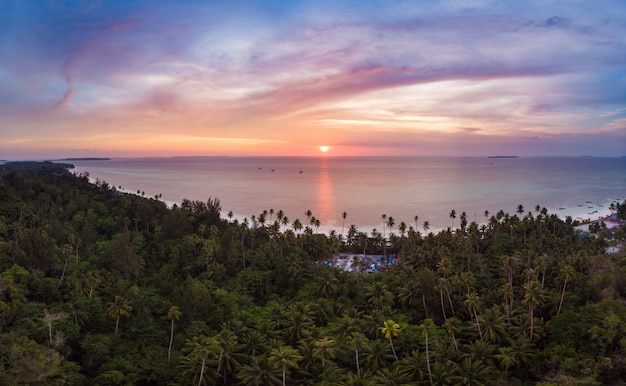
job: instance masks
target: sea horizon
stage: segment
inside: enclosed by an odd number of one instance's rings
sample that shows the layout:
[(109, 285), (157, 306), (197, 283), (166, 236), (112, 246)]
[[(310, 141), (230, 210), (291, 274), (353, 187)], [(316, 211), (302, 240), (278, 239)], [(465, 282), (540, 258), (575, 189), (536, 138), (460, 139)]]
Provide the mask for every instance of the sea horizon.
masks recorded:
[[(380, 156), (368, 157), (322, 156), (318, 157), (268, 156), (202, 156), (164, 157), (119, 157), (96, 161), (73, 161), (76, 173), (88, 172), (92, 182), (99, 180), (128, 193), (144, 192), (147, 197), (159, 196), (169, 206), (181, 203), (183, 199), (206, 201), (210, 197), (219, 199), (222, 207), (222, 218), (232, 211), (234, 219), (241, 221), (271, 210), (282, 210), (292, 223), (297, 217), (304, 225), (306, 221), (305, 213), (310, 210), (321, 223), (318, 231), (344, 233), (353, 224), (361, 231), (383, 230), (382, 214), (395, 220), (393, 232), (397, 233), (401, 221), (423, 233), (425, 220), (429, 222), (429, 231), (438, 231), (459, 224), (461, 214), (465, 211), (468, 222), (486, 223), (485, 211), (491, 216), (501, 210), (514, 215), (519, 205), (524, 206), (524, 212), (534, 211), (537, 204), (564, 219), (568, 216), (580, 220), (597, 218), (609, 214), (609, 203), (626, 200), (626, 159), (619, 157), (550, 157), (542, 156), (507, 158), (489, 158), (485, 156)], [(449, 215), (453, 209), (457, 213), (454, 220)], [(344, 225), (343, 212), (347, 213)]]

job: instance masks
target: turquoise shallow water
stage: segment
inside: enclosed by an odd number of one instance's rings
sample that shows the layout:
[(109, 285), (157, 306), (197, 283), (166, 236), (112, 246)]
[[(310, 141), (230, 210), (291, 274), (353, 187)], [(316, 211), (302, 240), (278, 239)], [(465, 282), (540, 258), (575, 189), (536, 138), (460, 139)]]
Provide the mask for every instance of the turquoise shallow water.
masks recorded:
[(298, 218), (304, 223), (307, 209), (321, 221), (320, 231), (335, 229), (341, 233), (343, 212), (347, 213), (345, 225), (355, 224), (361, 230), (382, 229), (382, 214), (394, 217), (397, 227), (402, 221), (415, 227), (414, 216), (419, 216), (417, 227), (422, 231), (423, 221), (429, 221), (432, 231), (452, 225), (451, 209), (457, 212), (456, 226), (462, 212), (466, 212), (469, 221), (485, 222), (484, 210), (494, 214), (500, 209), (513, 214), (521, 203), (528, 212), (539, 205), (562, 217), (596, 218), (607, 212), (610, 202), (626, 200), (626, 158), (549, 158), (407, 157), (305, 158), (283, 157), (190, 157), (186, 158), (157, 158), (117, 159), (102, 161), (74, 161), (77, 173), (88, 171), (92, 180), (99, 179), (130, 192), (143, 191), (148, 197), (159, 193), (167, 203), (179, 203), (184, 198), (199, 200), (216, 197), (221, 201), (224, 215), (231, 210), (239, 220), (272, 209), (282, 209), (291, 221)]

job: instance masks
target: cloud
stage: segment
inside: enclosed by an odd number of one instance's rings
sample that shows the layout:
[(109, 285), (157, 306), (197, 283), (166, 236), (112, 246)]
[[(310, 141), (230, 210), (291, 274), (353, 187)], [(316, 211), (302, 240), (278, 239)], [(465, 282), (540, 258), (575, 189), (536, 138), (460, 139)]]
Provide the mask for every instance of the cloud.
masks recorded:
[(567, 5), (537, 1), (518, 3), (489, 1), (416, 3), (412, 1), (381, 3), (298, 1), (281, 3), (255, 2), (132, 2), (110, 1), (92, 3), (54, 2), (8, 2), (0, 6), (0, 94), (0, 129), (7, 140), (46, 138), (50, 130), (59, 130), (58, 136), (76, 141), (75, 148), (88, 147), (104, 132), (113, 140), (127, 140), (130, 133), (137, 136), (179, 134), (183, 137), (246, 138), (297, 144), (324, 138), (342, 138), (358, 131), (376, 147), (403, 148), (404, 139), (388, 142), (379, 136), (417, 134), (434, 136), (438, 141), (481, 140), (519, 138), (520, 133), (528, 133), (528, 137), (571, 134), (577, 140), (594, 141), (584, 134), (619, 133), (626, 94), (625, 5), (602, 7), (582, 2)]

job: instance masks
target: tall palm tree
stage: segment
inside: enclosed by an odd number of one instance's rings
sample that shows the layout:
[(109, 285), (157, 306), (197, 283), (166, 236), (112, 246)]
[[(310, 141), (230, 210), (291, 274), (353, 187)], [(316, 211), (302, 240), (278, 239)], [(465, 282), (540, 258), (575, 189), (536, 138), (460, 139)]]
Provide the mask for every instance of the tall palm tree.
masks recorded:
[(281, 346), (274, 349), (270, 352), (268, 360), (270, 364), (281, 369), (282, 373), (282, 385), (286, 386), (286, 377), (287, 373), (290, 368), (298, 368), (298, 363), (302, 358), (298, 351), (290, 346)]
[(180, 319), (182, 315), (182, 313), (179, 307), (175, 306), (171, 306), (167, 314), (168, 319), (172, 320), (171, 321), (171, 327), (170, 340), (168, 350), (168, 364), (170, 363), (171, 359), (171, 350), (173, 342), (174, 334), (174, 322)]
[(504, 371), (508, 372), (510, 368), (516, 366), (518, 362), (512, 347), (507, 346), (505, 347), (498, 347), (498, 354), (493, 355), (498, 361), (503, 368), (504, 366)]
[(470, 312), (470, 316), (476, 321), (478, 333), (481, 340), (483, 339), (483, 336), (480, 323), (477, 312), (478, 303), (480, 299), (476, 292), (471, 292), (466, 295), (466, 299), (464, 303), (468, 308)]
[(442, 327), (446, 329), (452, 338), (456, 351), (460, 351), (459, 350), (458, 342), (456, 338), (456, 333), (460, 333), (462, 330), (462, 321), (454, 317), (450, 317), (443, 323)]
[(567, 283), (570, 278), (575, 274), (574, 268), (570, 265), (565, 265), (561, 270), (561, 276), (564, 280), (558, 309), (557, 314), (557, 316), (559, 316), (561, 311), (564, 299)]
[(430, 362), (429, 345), (429, 337), (431, 332), (435, 325), (433, 320), (427, 317), (420, 326), (424, 335), (425, 343), (425, 349), (427, 368), (430, 385), (433, 385), (432, 371)]
[(264, 355), (260, 356), (252, 356), (250, 365), (241, 366), (238, 372), (237, 377), (243, 384), (248, 385), (260, 386), (275, 385), (281, 385), (281, 380), (273, 374), (275, 370), (269, 362), (267, 356)]
[(387, 216), (386, 214), (382, 214), (381, 217), (383, 224), (383, 237), (386, 237), (385, 232), (385, 228)]
[(524, 285), (524, 289), (525, 293), (523, 299), (523, 303), (528, 305), (529, 310), (530, 326), (530, 332), (529, 339), (532, 343), (533, 336), (534, 324), (534, 312), (538, 305), (542, 305), (545, 299), (545, 293), (541, 289), (540, 283), (536, 280), (532, 280)]
[(381, 333), (385, 336), (385, 338), (389, 339), (390, 346), (395, 359), (397, 362), (398, 358), (393, 343), (393, 337), (397, 337), (399, 333), (400, 329), (400, 325), (393, 320), (388, 318), (380, 329)]
[(503, 284), (500, 288), (500, 292), (501, 296), (503, 296), (505, 303), (505, 308), (507, 319), (507, 324), (510, 325), (510, 313), (512, 308), (514, 295), (514, 291), (512, 285), (508, 282)]
[(386, 223), (389, 230), (391, 232), (392, 229), (395, 225), (395, 219), (391, 216), (389, 216)]
[(481, 322), (481, 326), (483, 331), (483, 334), (489, 342), (498, 344), (505, 333), (504, 317), (495, 306), (487, 309), (482, 312), (479, 318)]
[(456, 217), (456, 211), (453, 209), (452, 209), (449, 215), (450, 219), (451, 217), (452, 222), (451, 229), (454, 230), (454, 220)]
[(120, 322), (121, 317), (129, 317), (133, 309), (130, 305), (128, 300), (122, 296), (116, 295), (113, 302), (109, 302), (107, 311), (110, 317), (116, 320), (114, 335), (118, 335), (119, 320)]
[(187, 341), (187, 346), (191, 346), (191, 352), (187, 355), (193, 362), (199, 360), (201, 364), (198, 386), (202, 385), (205, 373), (206, 363), (210, 356), (214, 356), (219, 347), (214, 337), (208, 337), (204, 335), (195, 336), (190, 340)]
[(341, 236), (343, 240), (344, 229), (345, 225), (345, 221), (347, 217), (347, 212), (344, 211), (342, 214), (342, 229)]
[(233, 364), (238, 366), (238, 362), (234, 359), (233, 354), (237, 344), (237, 338), (233, 332), (227, 329), (223, 329), (219, 334), (214, 337), (219, 350), (217, 373), (218, 375), (223, 370), (221, 374), (224, 378), (224, 382), (226, 382), (226, 370), (234, 367)]
[(355, 352), (355, 360), (357, 372), (357, 376), (361, 376), (360, 359), (359, 352), (363, 344), (367, 339), (362, 333), (358, 332), (351, 332), (348, 337), (348, 341), (352, 348)]
[(315, 347), (313, 351), (313, 356), (321, 360), (322, 368), (324, 368), (327, 360), (333, 359), (336, 355), (335, 341), (331, 339), (326, 338), (322, 338), (322, 339), (315, 341)]
[(438, 282), (435, 286), (435, 290), (439, 291), (440, 295), (440, 300), (442, 312), (444, 320), (444, 321), (447, 320), (447, 317), (445, 309), (444, 296), (443, 297), (444, 288), (447, 287), (447, 281), (445, 278), (441, 277), (442, 278), (439, 278)]

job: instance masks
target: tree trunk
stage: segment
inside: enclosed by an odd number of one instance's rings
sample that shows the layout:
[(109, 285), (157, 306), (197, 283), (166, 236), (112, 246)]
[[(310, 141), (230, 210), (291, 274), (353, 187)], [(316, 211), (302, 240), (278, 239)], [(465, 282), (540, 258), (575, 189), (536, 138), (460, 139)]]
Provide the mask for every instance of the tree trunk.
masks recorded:
[(425, 331), (425, 339), (426, 357), (427, 367), (430, 384), (432, 386), (433, 384), (432, 374), (431, 369), (429, 357), (429, 338), (428, 333), (429, 332)]
[(390, 346), (392, 350), (392, 352), (396, 361), (398, 361), (398, 358), (393, 344), (391, 334), (389, 338), (390, 344)]
[(199, 379), (198, 386), (201, 386), (202, 385), (204, 372), (206, 360), (206, 354), (203, 358), (200, 375)]
[(67, 262), (68, 264), (68, 260), (66, 257), (65, 261), (64, 266), (62, 273), (62, 274), (56, 288), (57, 292), (58, 291), (63, 280), (64, 276), (66, 272)]
[(168, 349), (168, 364), (170, 364), (171, 360), (171, 350), (173, 341), (174, 325), (174, 318), (172, 318), (171, 323), (171, 328), (170, 341)]
[(564, 283), (562, 292), (558, 309), (556, 317), (557, 315), (558, 317), (561, 311), (564, 298), (567, 282), (567, 278), (566, 276)]

